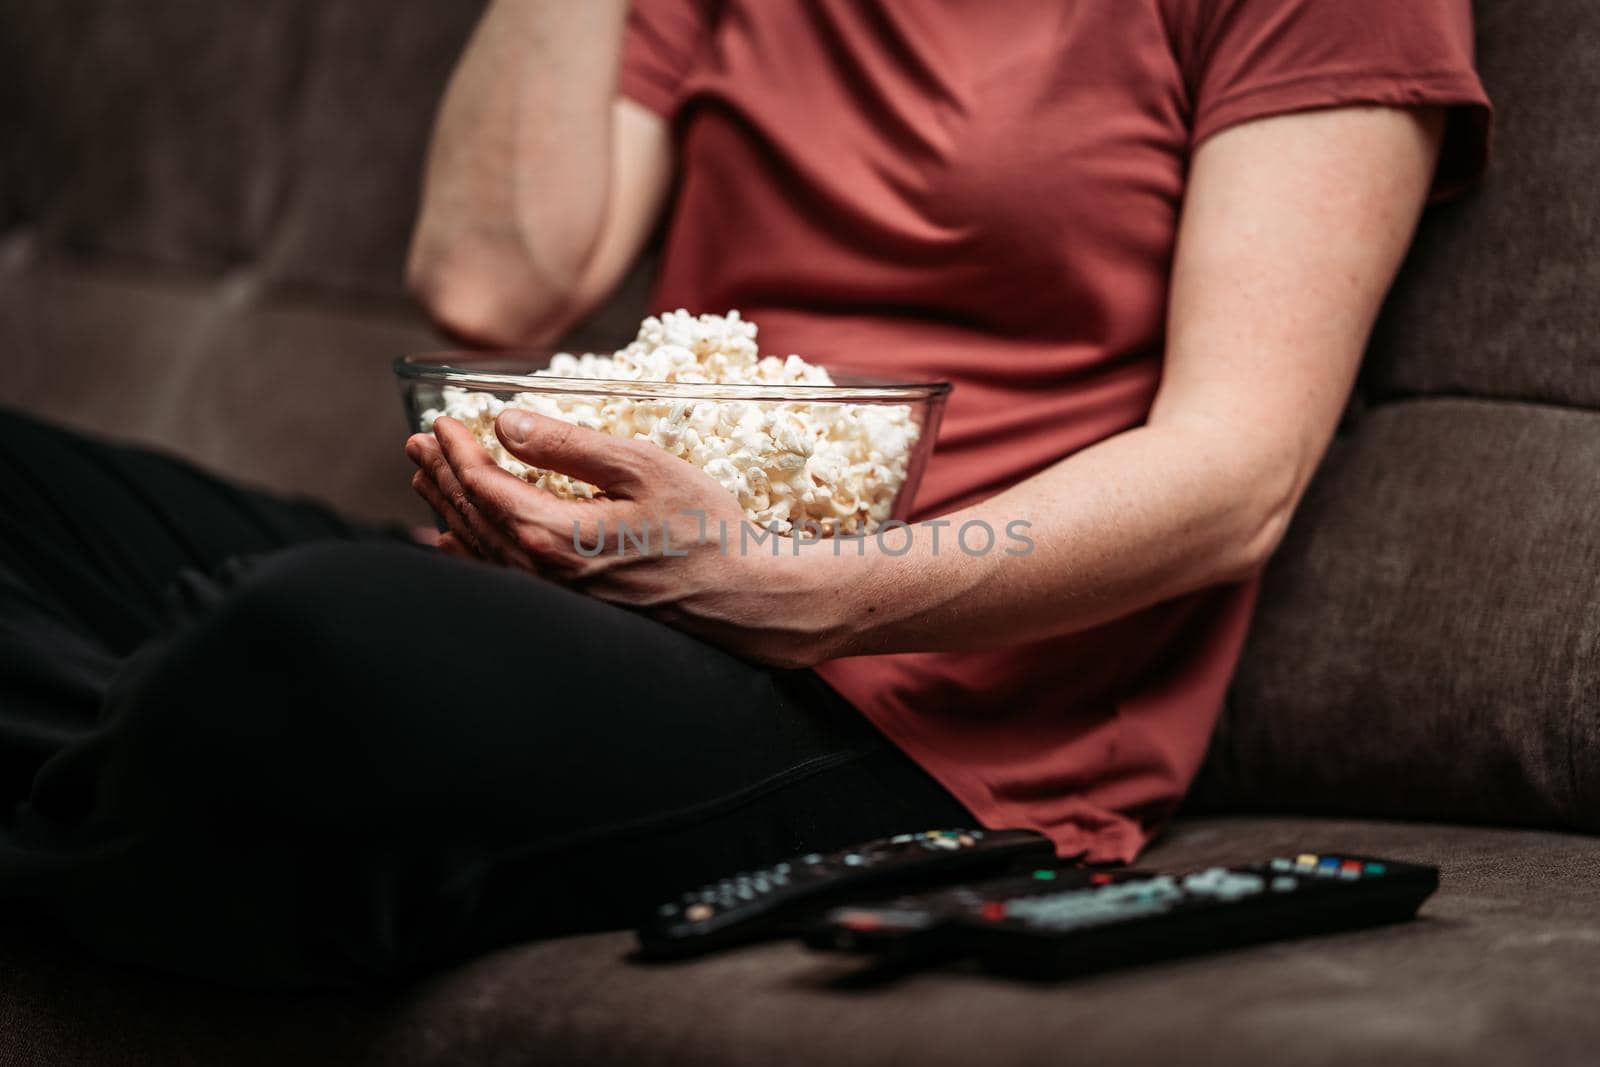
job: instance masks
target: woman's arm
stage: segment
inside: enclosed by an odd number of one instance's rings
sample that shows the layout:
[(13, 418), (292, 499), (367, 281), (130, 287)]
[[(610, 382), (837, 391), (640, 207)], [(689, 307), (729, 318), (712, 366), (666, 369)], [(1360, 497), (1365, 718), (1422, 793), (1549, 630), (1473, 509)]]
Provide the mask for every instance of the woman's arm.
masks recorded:
[(878, 559), (859, 594), (868, 622), (849, 639), (851, 652), (952, 649), (1004, 644), (1083, 629), (1178, 595), (1250, 575), (1273, 553), (1337, 426), (1380, 306), (1410, 242), (1434, 173), (1444, 126), (1441, 113), (1371, 108), (1297, 114), (1256, 121), (1222, 132), (1200, 147), (1193, 162), (1174, 266), (1163, 382), (1147, 425), (1107, 439), (979, 505), (949, 516), (954, 526), (979, 518), (1001, 532), (1013, 518), (1030, 520), (1035, 549), (1028, 556), (929, 554), (925, 536), (905, 559)]
[[(645, 442), (622, 441), (539, 416), (503, 415), (498, 429), (509, 450), (529, 463), (570, 473), (608, 488), (611, 502), (560, 502), (498, 469), (463, 427), (446, 418), (407, 445), (419, 468), (416, 487), (452, 524), (450, 547), (536, 570), (657, 617), (755, 660), (799, 667), (844, 655), (1002, 646), (1085, 629), (1169, 598), (1250, 575), (1272, 554), (1337, 425), (1380, 304), (1412, 237), (1436, 165), (1444, 122), (1438, 113), (1348, 108), (1259, 120), (1216, 135), (1195, 154), (1175, 261), (1163, 382), (1148, 423), (1084, 450), (989, 500), (951, 515), (938, 554), (926, 534), (902, 557), (883, 552), (868, 538), (863, 556), (818, 545), (778, 556), (720, 554), (714, 545), (681, 557), (581, 556), (573, 545), (575, 522), (590, 545), (595, 521), (657, 524), (691, 508), (741, 522), (737, 506), (710, 477)], [(955, 530), (978, 519), (1002, 535), (1013, 520), (1027, 520), (1033, 551), (967, 556), (953, 546)], [(678, 546), (694, 536), (686, 530), (672, 534)]]
[(669, 133), (662, 118), (614, 93), (627, 0), (494, 0), (476, 29), (444, 97), (427, 162), (421, 209), (412, 240), (407, 279), (415, 295), (443, 329), (471, 343), (504, 346), (552, 341), (600, 302), (619, 280), (647, 238), (669, 187), (672, 165)]

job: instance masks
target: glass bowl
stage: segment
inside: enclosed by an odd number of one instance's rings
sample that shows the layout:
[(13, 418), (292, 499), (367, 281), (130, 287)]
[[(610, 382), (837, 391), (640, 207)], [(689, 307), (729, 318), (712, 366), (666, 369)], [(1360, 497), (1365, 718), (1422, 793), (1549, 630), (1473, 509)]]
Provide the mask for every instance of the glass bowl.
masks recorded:
[(507, 405), (522, 407), (622, 437), (645, 438), (700, 467), (736, 496), (751, 522), (781, 534), (819, 537), (875, 533), (885, 522), (908, 520), (914, 497), (934, 445), (950, 384), (892, 381), (829, 365), (834, 384), (713, 384), (534, 375), (549, 366), (551, 351), (492, 352), (443, 352), (405, 356), (393, 364), (413, 432), (427, 432), (441, 413), (461, 418), (506, 470), (564, 496), (588, 497), (604, 491), (558, 473), (535, 469), (506, 454), (493, 429), (494, 417)]

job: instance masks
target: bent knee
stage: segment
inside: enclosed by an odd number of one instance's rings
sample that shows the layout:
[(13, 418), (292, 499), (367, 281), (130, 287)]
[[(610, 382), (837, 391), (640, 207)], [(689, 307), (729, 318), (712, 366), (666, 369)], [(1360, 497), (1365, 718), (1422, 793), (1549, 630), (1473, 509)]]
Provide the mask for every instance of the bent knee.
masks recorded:
[(224, 597), (160, 646), (140, 654), (144, 662), (117, 698), (115, 712), (133, 779), (162, 782), (172, 801), (186, 806), (214, 802), (303, 814), (383, 805), (388, 776), (370, 765), (372, 738), (389, 723), (382, 679), (404, 669), (404, 649), (396, 646), (398, 626), (410, 617), (392, 602), (400, 595), (393, 577), (380, 574), (395, 552), (407, 557), (421, 550), (399, 546), (331, 544), (305, 546), (263, 558), (238, 577)]

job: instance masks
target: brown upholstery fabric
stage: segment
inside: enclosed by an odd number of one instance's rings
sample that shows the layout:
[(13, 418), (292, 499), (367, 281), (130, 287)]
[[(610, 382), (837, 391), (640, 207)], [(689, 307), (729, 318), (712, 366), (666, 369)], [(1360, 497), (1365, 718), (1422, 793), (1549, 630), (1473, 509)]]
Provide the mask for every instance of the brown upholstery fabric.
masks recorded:
[(429, 123), (443, 83), (482, 5), (480, 0), (256, 0), (245, 7), (194, 0), (6, 0), (0, 64), (11, 84), (4, 153), (7, 214), (27, 223), (41, 251), (214, 273), (230, 269), (264, 273), (271, 285), (311, 285), (397, 298)]
[(400, 450), (407, 424), (389, 366), (398, 353), (433, 349), (438, 343), (418, 320), (397, 308), (385, 314), (325, 301), (276, 299), (261, 295), (258, 276), (239, 274), (220, 280), (30, 266), (9, 270), (0, 262), (0, 400), (83, 429), (175, 450), (210, 468), (267, 488), (314, 496), (355, 517), (424, 520), (427, 514), (408, 489), (411, 466)]
[(1600, 121), (1600, 5), (1584, 0), (1477, 0), (1480, 66), (1497, 109), (1494, 160), (1484, 188), (1465, 202), (1437, 210), (1429, 220), (1377, 334), (1365, 377), (1369, 394), (1376, 398), (1424, 394), (1454, 394), (1600, 407), (1600, 259), (1594, 252), (1600, 241)]
[(259, 0), (243, 16), (226, 5), (186, 2), (7, 0), (0, 44), (0, 67), (8, 84), (5, 149), (8, 212), (42, 233), (54, 248), (150, 263), (218, 271), (247, 260), (263, 246), (277, 217), (291, 144), (291, 121), (300, 64), (300, 0)]
[(753, 948), (678, 966), (643, 968), (622, 963), (631, 939), (624, 934), (571, 939), (503, 951), (385, 1003), (330, 997), (282, 997), (223, 991), (116, 970), (86, 972), (82, 960), (41, 939), (0, 941), (0, 1067), (220, 1064), (436, 1067), (467, 1065), (689, 1065), (705, 1067), (812, 1065), (1027, 1065), (1076, 1063), (1200, 1067), (1375, 1064), (1589, 1066), (1600, 1040), (1600, 840), (1543, 833), (1400, 824), (1252, 818), (1185, 821), (1151, 852), (1149, 863), (1177, 869), (1313, 848), (1411, 856), (1443, 867), (1443, 885), (1416, 923), (1152, 966), (1052, 985), (1020, 984), (956, 969), (854, 990), (838, 983), (855, 965), (788, 944)]
[(1326, 463), (1266, 581), (1262, 603), (1199, 800), (1271, 808), (1540, 824), (1600, 831), (1600, 413), (1531, 405), (1433, 399), (1387, 405), (1369, 415)]

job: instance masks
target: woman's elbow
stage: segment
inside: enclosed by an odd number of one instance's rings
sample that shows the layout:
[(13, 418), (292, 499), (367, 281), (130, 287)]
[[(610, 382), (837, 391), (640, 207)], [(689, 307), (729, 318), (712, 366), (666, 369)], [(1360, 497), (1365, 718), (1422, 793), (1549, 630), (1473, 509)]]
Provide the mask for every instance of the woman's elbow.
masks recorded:
[(472, 347), (507, 347), (543, 344), (554, 340), (564, 325), (566, 297), (561, 288), (538, 278), (525, 266), (486, 249), (431, 248), (415, 244), (408, 261), (406, 283), (409, 292), (438, 329), (455, 340)]
[(1245, 518), (1229, 541), (1221, 569), (1225, 581), (1241, 581), (1255, 576), (1263, 571), (1287, 535), (1304, 488), (1304, 478), (1284, 471), (1283, 476), (1261, 478), (1250, 501), (1237, 509), (1235, 514)]
[(1263, 571), (1281, 544), (1289, 528), (1293, 513), (1292, 507), (1286, 506), (1268, 511), (1238, 542), (1228, 569), (1230, 580), (1244, 580), (1255, 576)]

